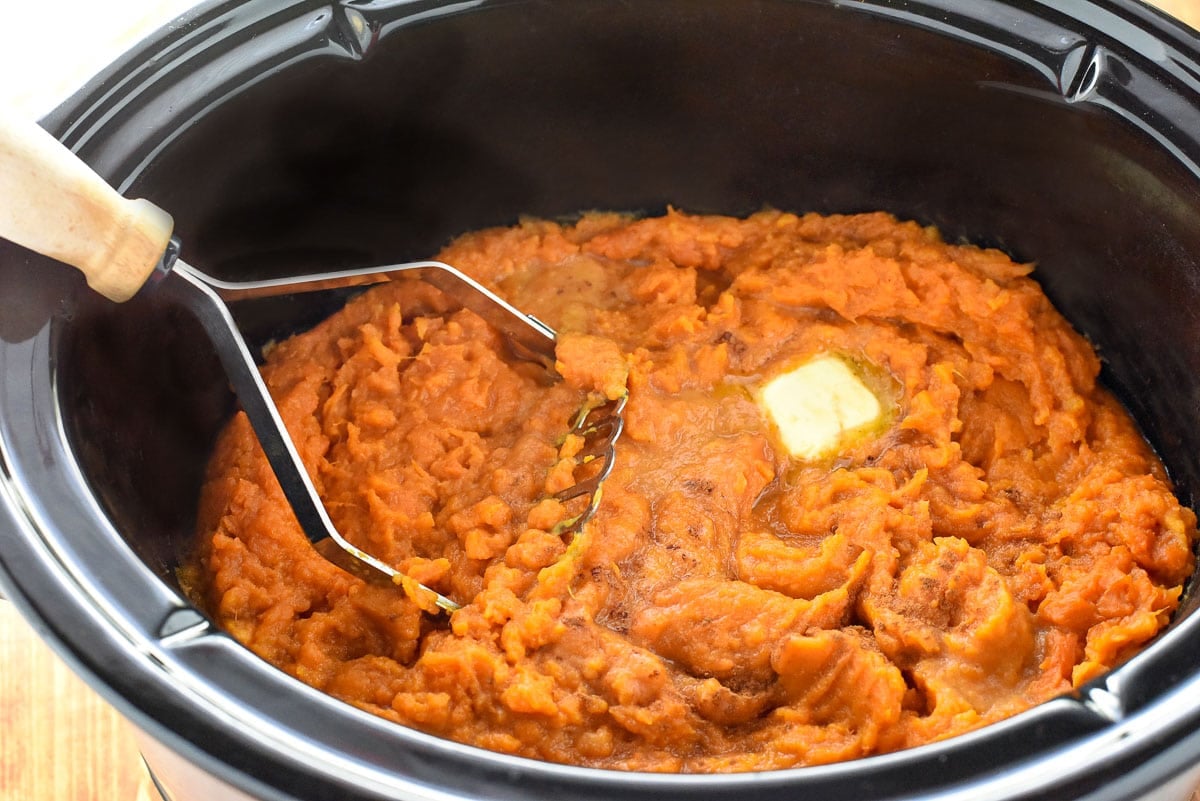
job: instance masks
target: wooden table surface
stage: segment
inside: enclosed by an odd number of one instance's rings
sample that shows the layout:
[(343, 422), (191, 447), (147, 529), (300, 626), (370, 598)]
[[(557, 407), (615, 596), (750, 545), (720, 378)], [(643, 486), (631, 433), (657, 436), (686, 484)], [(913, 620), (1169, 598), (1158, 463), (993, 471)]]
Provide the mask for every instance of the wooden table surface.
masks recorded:
[(1162, 10), (1179, 18), (1193, 27), (1200, 29), (1200, 0), (1149, 0), (1150, 4), (1156, 6)]
[(67, 667), (17, 614), (11, 602), (0, 601), (0, 801), (158, 801), (159, 797), (142, 763), (131, 726)]
[[(0, 801), (160, 801), (140, 757), (131, 726), (62, 663), (6, 601), (0, 601)], [(1160, 7), (1200, 29), (1200, 0), (1155, 0)], [(1200, 791), (1192, 799), (1200, 801)]]

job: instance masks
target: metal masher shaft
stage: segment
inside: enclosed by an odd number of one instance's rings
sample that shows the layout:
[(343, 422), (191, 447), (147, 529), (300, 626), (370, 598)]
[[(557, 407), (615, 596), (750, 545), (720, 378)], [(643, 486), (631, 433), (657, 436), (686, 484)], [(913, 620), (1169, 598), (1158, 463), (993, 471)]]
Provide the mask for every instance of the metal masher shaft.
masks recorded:
[[(315, 545), (331, 539), (342, 551), (400, 584), (408, 584), (429, 595), (437, 607), (451, 613), (461, 606), (441, 594), (404, 576), (397, 570), (347, 541), (333, 524), (260, 373), (256, 362), (225, 302), (376, 284), (408, 274), (441, 289), (497, 329), (518, 358), (534, 361), (554, 373), (556, 333), (536, 318), (526, 315), (466, 275), (440, 262), (417, 262), (384, 267), (253, 282), (224, 282), (210, 277), (177, 259), (178, 243), (172, 240), (157, 272), (155, 291), (165, 294), (196, 317), (208, 335), (287, 500), (307, 538)], [(586, 510), (555, 527), (559, 533), (577, 533), (599, 506), (601, 484), (613, 468), (616, 441), (622, 431), (626, 396), (597, 407), (585, 405), (570, 433), (592, 439), (582, 453), (586, 462), (603, 458), (598, 473), (554, 496), (564, 501), (590, 494)]]
[[(156, 290), (169, 296), (191, 312), (203, 326), (214, 346), (227, 376), (254, 431), (286, 498), (307, 538), (314, 543), (329, 538), (351, 555), (398, 582), (403, 574), (349, 542), (338, 532), (317, 492), (253, 358), (228, 308), (205, 276), (182, 262), (177, 262)], [(433, 594), (436, 605), (448, 613), (460, 608), (454, 601), (426, 587)]]

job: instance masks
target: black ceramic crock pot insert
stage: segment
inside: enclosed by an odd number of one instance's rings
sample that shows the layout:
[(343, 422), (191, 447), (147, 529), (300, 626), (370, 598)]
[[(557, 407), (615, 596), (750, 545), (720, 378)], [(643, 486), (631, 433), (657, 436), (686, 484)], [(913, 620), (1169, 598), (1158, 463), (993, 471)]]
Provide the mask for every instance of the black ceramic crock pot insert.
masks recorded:
[[(46, 120), (47, 127), (129, 195), (147, 197), (174, 213), (189, 261), (222, 278), (246, 278), (426, 258), (457, 233), (530, 215), (557, 217), (593, 208), (660, 213), (668, 203), (689, 211), (747, 214), (765, 206), (832, 213), (882, 209), (940, 227), (946, 238), (1002, 247), (1017, 259), (1035, 261), (1047, 293), (1102, 352), (1106, 379), (1136, 416), (1190, 504), (1200, 486), (1200, 323), (1195, 312), (1200, 291), (1200, 47), (1193, 35), (1132, 2), (1075, 3), (1070, 15), (1042, 2), (870, 2), (663, 0), (647, 3), (558, 0), (460, 3), (346, 2), (210, 3), (139, 46)], [(188, 317), (146, 295), (120, 310), (90, 294), (75, 273), (7, 245), (0, 245), (0, 582), (49, 640), (136, 723), (215, 774), (261, 798), (415, 798), (434, 787), (461, 798), (694, 798), (1127, 798), (1159, 784), (1200, 756), (1200, 649), (1192, 592), (1172, 628), (1149, 650), (1080, 693), (947, 743), (840, 765), (746, 776), (664, 777), (565, 768), (480, 752), (377, 721), (273, 671), (215, 630), (180, 597), (173, 570), (189, 545), (199, 480), (215, 431), (233, 407), (214, 358)], [(286, 304), (241, 308), (241, 323), (259, 344), (303, 323)]]

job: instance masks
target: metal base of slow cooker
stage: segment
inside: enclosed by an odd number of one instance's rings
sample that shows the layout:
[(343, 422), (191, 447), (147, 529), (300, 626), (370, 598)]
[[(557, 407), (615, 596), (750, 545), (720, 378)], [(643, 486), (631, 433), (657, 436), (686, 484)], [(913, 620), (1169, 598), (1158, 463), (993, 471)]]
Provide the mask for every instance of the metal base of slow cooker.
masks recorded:
[(209, 773), (199, 769), (170, 750), (151, 740), (144, 733), (141, 738), (143, 758), (154, 786), (162, 801), (258, 801)]
[[(148, 796), (143, 800), (146, 801), (179, 801), (179, 797), (171, 794), (166, 790), (158, 776), (150, 766), (143, 752), (142, 756), (143, 764), (146, 770), (155, 794), (152, 798)], [(144, 801), (140, 798), (139, 801)]]

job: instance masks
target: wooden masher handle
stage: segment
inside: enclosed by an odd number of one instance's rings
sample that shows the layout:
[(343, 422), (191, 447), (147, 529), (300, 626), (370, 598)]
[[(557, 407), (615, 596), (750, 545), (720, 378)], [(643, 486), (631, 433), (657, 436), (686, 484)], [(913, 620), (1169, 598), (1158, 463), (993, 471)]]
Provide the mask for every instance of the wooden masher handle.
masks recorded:
[(81, 269), (91, 287), (114, 301), (123, 301), (134, 295), (150, 276), (165, 251), (173, 228), (172, 216), (148, 201), (124, 198), (85, 163), (34, 122), (16, 118), (0, 110), (0, 236), (32, 250)]

